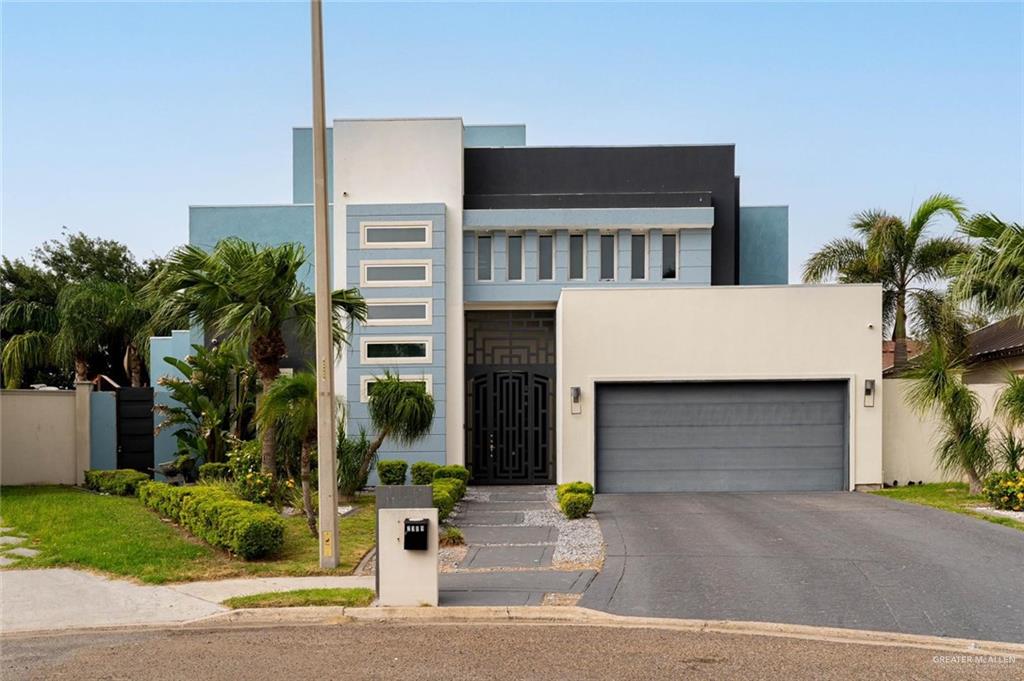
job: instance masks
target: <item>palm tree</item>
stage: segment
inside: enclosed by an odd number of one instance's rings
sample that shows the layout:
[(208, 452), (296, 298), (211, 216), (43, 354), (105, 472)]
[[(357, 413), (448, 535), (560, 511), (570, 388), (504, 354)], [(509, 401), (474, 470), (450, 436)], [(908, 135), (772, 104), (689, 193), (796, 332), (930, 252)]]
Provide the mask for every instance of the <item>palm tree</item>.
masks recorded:
[(48, 365), (52, 355), (52, 338), (57, 333), (58, 323), (54, 307), (31, 301), (19, 300), (11, 300), (5, 302), (0, 310), (0, 327), (9, 332), (16, 330), (4, 344), (2, 354), (2, 365), (5, 384), (8, 389), (19, 388), (26, 374), (31, 369)]
[[(221, 240), (210, 252), (193, 245), (182, 246), (171, 252), (162, 268), (144, 288), (143, 293), (154, 305), (154, 325), (161, 326), (183, 317), (228, 341), (237, 342), (246, 348), (256, 367), (265, 395), (280, 373), (280, 362), (287, 352), (283, 332), (285, 326), (293, 326), (303, 340), (312, 339), (315, 325), (315, 297), (297, 278), (307, 260), (302, 245), (291, 243), (275, 246), (264, 246), (234, 238)], [(365, 321), (366, 305), (356, 288), (332, 291), (332, 333), (336, 346), (346, 342), (351, 320)], [(267, 424), (260, 430), (262, 471), (275, 477), (275, 424)]]
[(968, 252), (969, 248), (960, 238), (947, 236), (927, 237), (925, 232), (937, 217), (945, 214), (960, 223), (964, 220), (964, 205), (957, 199), (941, 192), (928, 198), (918, 206), (908, 222), (880, 210), (864, 211), (854, 216), (851, 226), (858, 238), (840, 238), (832, 240), (811, 256), (804, 265), (803, 279), (806, 283), (819, 282), (835, 277), (841, 283), (881, 283), (883, 287), (883, 322), (890, 328), (894, 347), (894, 367), (899, 372), (907, 366), (908, 297), (911, 303), (929, 290), (928, 286), (945, 279), (950, 260)]
[(982, 480), (992, 467), (993, 461), (990, 449), (990, 426), (979, 418), (979, 399), (963, 380), (965, 367), (961, 356), (955, 356), (942, 340), (934, 337), (923, 354), (915, 359), (913, 367), (905, 374), (914, 382), (907, 394), (907, 401), (919, 414), (923, 415), (937, 411), (943, 421), (936, 453), (937, 462), (944, 471), (964, 474), (968, 479), (971, 494), (981, 494)]
[(974, 216), (961, 227), (962, 233), (971, 238), (980, 240), (970, 252), (957, 257), (951, 265), (951, 271), (955, 276), (952, 288), (953, 296), (961, 302), (972, 301), (982, 309), (995, 314), (1014, 315), (1024, 315), (1024, 226), (1016, 223), (1004, 223), (991, 213)]
[(277, 378), (263, 396), (256, 413), (257, 423), (264, 428), (277, 428), (281, 434), (291, 437), (300, 443), (300, 476), (303, 507), (311, 533), (317, 537), (317, 520), (312, 505), (310, 452), (316, 447), (317, 435), (317, 388), (315, 375), (310, 372), (301, 372)]
[(357, 479), (365, 479), (380, 447), (388, 437), (403, 445), (410, 445), (429, 434), (433, 420), (435, 407), (433, 399), (421, 382), (404, 381), (398, 376), (386, 371), (383, 376), (375, 379), (369, 398), (369, 407), (371, 422), (376, 435), (364, 452)]

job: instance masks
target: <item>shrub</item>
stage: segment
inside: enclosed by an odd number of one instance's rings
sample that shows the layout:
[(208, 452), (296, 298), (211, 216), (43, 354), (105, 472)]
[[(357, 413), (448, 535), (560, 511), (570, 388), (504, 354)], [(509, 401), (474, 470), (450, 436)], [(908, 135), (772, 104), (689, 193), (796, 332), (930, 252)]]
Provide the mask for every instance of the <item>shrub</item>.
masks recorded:
[(85, 470), (85, 488), (98, 492), (121, 496), (135, 496), (138, 485), (151, 479), (147, 474), (131, 469), (119, 469), (115, 470)]
[(579, 493), (586, 494), (590, 496), (594, 496), (594, 488), (592, 484), (579, 481), (565, 483), (557, 486), (556, 491), (556, 496), (559, 502), (566, 493)]
[(565, 516), (570, 519), (577, 519), (586, 516), (589, 512), (593, 503), (593, 496), (591, 495), (579, 492), (568, 492), (562, 495), (560, 502), (560, 507)]
[(457, 502), (464, 497), (466, 489), (466, 484), (462, 481), (456, 478), (438, 478), (432, 483), (437, 488), (446, 489), (455, 501)]
[(240, 478), (236, 477), (234, 481), (234, 491), (240, 499), (250, 502), (280, 508), (287, 503), (293, 501), (295, 484), (292, 480), (275, 480), (270, 474), (261, 472), (249, 472)]
[(458, 465), (440, 466), (434, 473), (434, 479), (443, 478), (456, 478), (467, 484), (470, 478), (470, 472), (466, 467)]
[(1019, 471), (995, 472), (985, 480), (983, 491), (995, 509), (1015, 511), (1024, 511), (1024, 472)]
[(247, 560), (273, 554), (282, 547), (284, 539), (284, 522), (273, 510), (260, 505), (238, 499), (224, 485), (200, 485), (188, 487), (174, 487), (164, 483), (148, 482), (139, 487), (139, 497), (143, 504), (177, 523), (194, 535), (210, 544), (227, 550)]
[(412, 484), (417, 485), (429, 485), (433, 481), (435, 471), (440, 468), (440, 465), (432, 462), (420, 461), (413, 464), (411, 468), (411, 474)]
[(227, 454), (234, 480), (239, 480), (249, 473), (257, 473), (261, 471), (262, 460), (261, 443), (257, 440), (241, 441), (233, 447)]
[(199, 479), (203, 481), (222, 480), (230, 480), (232, 476), (231, 466), (227, 463), (204, 463), (199, 468)]
[(440, 545), (445, 546), (457, 546), (465, 544), (464, 536), (461, 530), (454, 526), (446, 526), (442, 528), (439, 540)]
[(370, 442), (364, 429), (360, 428), (359, 437), (348, 438), (343, 432), (339, 432), (339, 437), (337, 446), (338, 484), (339, 493), (347, 499), (352, 499), (357, 491), (367, 486), (369, 471), (369, 467), (362, 473), (362, 467), (368, 453)]
[(377, 462), (377, 469), (379, 480), (382, 485), (404, 485), (406, 479), (407, 463), (402, 460), (381, 460)]
[(435, 483), (433, 487), (432, 497), (433, 499), (433, 506), (438, 509), (439, 520), (443, 520), (448, 517), (451, 512), (454, 508), (456, 502), (450, 493), (447, 487), (439, 486)]

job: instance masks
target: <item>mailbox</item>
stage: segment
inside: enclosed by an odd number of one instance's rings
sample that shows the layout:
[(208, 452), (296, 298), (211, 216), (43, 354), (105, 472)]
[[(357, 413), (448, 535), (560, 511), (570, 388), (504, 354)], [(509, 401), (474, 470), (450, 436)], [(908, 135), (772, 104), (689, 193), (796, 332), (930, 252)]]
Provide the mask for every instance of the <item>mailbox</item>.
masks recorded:
[(428, 548), (428, 533), (429, 523), (428, 519), (405, 519), (404, 524), (404, 549), (409, 550), (426, 551)]

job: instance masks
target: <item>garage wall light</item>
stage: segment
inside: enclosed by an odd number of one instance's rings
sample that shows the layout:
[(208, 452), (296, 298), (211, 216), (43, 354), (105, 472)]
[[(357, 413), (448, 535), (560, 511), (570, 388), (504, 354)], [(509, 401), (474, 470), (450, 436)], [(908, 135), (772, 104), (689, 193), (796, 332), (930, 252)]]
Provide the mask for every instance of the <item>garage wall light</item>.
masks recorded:
[(581, 400), (582, 398), (582, 389), (578, 386), (574, 386), (570, 388), (570, 392), (571, 414), (581, 414), (582, 410)]
[(866, 379), (864, 385), (864, 407), (874, 407), (875, 401), (875, 379)]

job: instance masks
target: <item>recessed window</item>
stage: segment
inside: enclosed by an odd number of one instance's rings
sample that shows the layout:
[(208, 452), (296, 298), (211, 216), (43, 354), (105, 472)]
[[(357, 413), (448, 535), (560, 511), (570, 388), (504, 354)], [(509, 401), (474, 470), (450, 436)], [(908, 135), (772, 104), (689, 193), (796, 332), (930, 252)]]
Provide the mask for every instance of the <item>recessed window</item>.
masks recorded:
[(413, 247), (429, 248), (431, 244), (431, 222), (365, 222), (360, 224), (362, 248), (390, 248)]
[(509, 235), (507, 238), (507, 266), (508, 280), (523, 280), (523, 238), (519, 235)]
[(546, 235), (540, 235), (538, 241), (538, 280), (552, 280), (554, 268), (554, 239), (553, 235), (548, 234)]
[(662, 235), (662, 279), (677, 279), (677, 235), (674, 233), (667, 233)]
[(615, 276), (616, 254), (615, 255), (616, 239), (615, 234), (602, 234), (600, 237), (600, 279), (605, 280), (614, 280)]
[(421, 286), (430, 284), (430, 274), (431, 262), (426, 260), (418, 261), (361, 261), (361, 285), (368, 287), (380, 287)]
[(492, 278), (492, 238), (489, 236), (479, 236), (477, 239), (477, 279), (481, 281), (490, 281)]
[(431, 348), (431, 342), (429, 338), (377, 338), (363, 337), (362, 342), (362, 359), (364, 364), (374, 364), (429, 363)]
[(429, 324), (431, 320), (431, 302), (428, 298), (421, 300), (367, 300), (367, 326), (375, 326), (414, 324)]
[[(369, 397), (373, 394), (374, 387), (378, 381), (378, 376), (362, 376), (360, 383), (360, 401), (365, 403), (369, 401)], [(421, 385), (428, 394), (432, 394), (432, 377), (428, 375), (403, 376), (398, 377), (403, 382), (417, 384)]]
[(585, 242), (583, 234), (571, 234), (569, 238), (569, 278), (575, 280), (581, 280), (585, 278)]
[(631, 279), (638, 280), (646, 279), (646, 234), (633, 234), (631, 237)]

